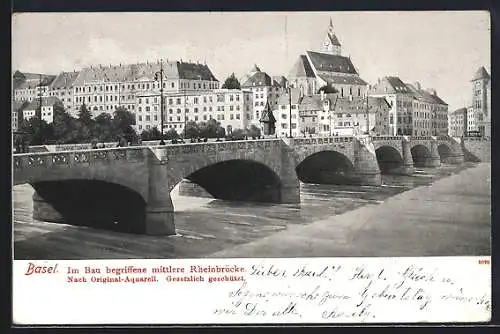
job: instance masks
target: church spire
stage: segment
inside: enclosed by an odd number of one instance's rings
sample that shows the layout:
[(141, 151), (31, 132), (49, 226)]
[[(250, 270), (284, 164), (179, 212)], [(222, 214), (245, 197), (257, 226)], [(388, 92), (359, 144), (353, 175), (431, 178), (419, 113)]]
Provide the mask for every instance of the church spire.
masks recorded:
[(334, 32), (333, 23), (331, 17), (329, 23), (327, 36), (325, 38), (323, 42), (323, 50), (324, 52), (336, 55), (341, 55), (341, 45), (339, 41)]

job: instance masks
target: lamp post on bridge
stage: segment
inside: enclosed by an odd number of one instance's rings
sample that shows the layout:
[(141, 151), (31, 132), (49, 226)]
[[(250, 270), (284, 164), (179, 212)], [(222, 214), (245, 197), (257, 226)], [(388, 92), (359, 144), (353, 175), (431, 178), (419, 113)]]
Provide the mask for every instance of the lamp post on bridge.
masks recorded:
[(160, 59), (160, 71), (155, 73), (155, 81), (158, 81), (158, 77), (159, 77), (160, 85), (160, 109), (161, 129), (161, 134), (160, 145), (165, 145), (164, 138), (164, 106), (163, 85), (163, 61), (164, 60)]

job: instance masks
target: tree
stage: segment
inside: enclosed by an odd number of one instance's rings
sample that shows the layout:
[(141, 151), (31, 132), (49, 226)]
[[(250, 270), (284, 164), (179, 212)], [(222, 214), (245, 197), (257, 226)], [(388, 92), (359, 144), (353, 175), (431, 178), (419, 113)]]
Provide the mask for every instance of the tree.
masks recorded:
[(326, 94), (331, 94), (338, 93), (338, 91), (332, 85), (327, 83), (327, 84), (321, 87), (318, 91), (318, 93), (322, 92), (322, 91)]
[(164, 139), (169, 140), (174, 139), (178, 139), (179, 137), (179, 135), (175, 129), (171, 128), (165, 133), (164, 134)]
[(255, 139), (255, 138), (260, 137), (261, 133), (261, 129), (255, 125), (253, 123), (247, 131), (247, 135)]
[(247, 135), (247, 131), (243, 129), (239, 129), (237, 128), (238, 129), (233, 129), (230, 137), (235, 140), (241, 140), (245, 139), (246, 135)]
[(200, 132), (197, 123), (193, 121), (189, 121), (186, 123), (185, 136), (187, 138), (194, 138), (199, 137)]
[(223, 89), (241, 89), (241, 87), (240, 83), (236, 77), (235, 76), (234, 71), (225, 81), (223, 85), (222, 86)]
[(42, 145), (50, 143), (54, 140), (54, 134), (53, 127), (43, 120), (37, 116), (33, 116), (28, 120), (23, 120), (19, 127), (20, 131), (28, 133), (27, 137), (27, 141), (29, 145)]
[(116, 140), (115, 131), (113, 124), (113, 120), (110, 114), (104, 112), (100, 114), (95, 118), (95, 125), (93, 130), (93, 136), (102, 142), (106, 142)]
[(79, 112), (78, 113), (78, 119), (87, 125), (89, 125), (92, 121), (92, 114), (87, 108), (85, 104), (86, 103), (83, 103), (80, 108)]
[(74, 143), (78, 142), (77, 124), (77, 120), (65, 111), (63, 104), (61, 102), (57, 102), (54, 106), (54, 112), (53, 123), (50, 125), (53, 127), (54, 139), (56, 143), (61, 144)]
[(118, 107), (114, 113), (113, 121), (113, 125), (115, 137), (120, 137), (120, 136), (124, 137), (127, 142), (137, 143), (139, 138), (137, 134), (133, 128), (133, 125), (135, 125), (135, 115), (123, 107)]
[(142, 141), (155, 140), (160, 140), (161, 138), (161, 133), (156, 126), (152, 128), (151, 129), (142, 131), (140, 136)]

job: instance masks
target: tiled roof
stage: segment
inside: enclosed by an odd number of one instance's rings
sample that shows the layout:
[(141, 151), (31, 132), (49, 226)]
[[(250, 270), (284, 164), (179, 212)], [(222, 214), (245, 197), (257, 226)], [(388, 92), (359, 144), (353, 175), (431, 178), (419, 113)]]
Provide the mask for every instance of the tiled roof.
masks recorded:
[[(287, 90), (282, 94), (281, 94), (278, 100), (278, 105), (289, 105), (290, 101), (289, 102), (289, 97), (288, 90)], [(292, 88), (291, 91), (292, 92), (291, 96), (292, 100), (292, 104), (298, 104), (300, 97), (300, 89), (296, 88)]]
[(305, 96), (300, 100), (299, 107), (299, 111), (321, 110), (323, 109), (323, 104), (320, 95), (313, 95), (311, 96)]
[[(57, 97), (53, 96), (50, 96), (46, 97), (42, 97), (42, 106), (52, 106), (58, 102), (62, 102)], [(34, 100), (30, 102), (28, 106), (25, 108), (23, 109), (30, 110), (35, 110), (40, 106), (39, 99), (34, 99)]]
[(42, 75), (41, 80), (40, 82), (40, 74), (36, 74), (28, 73), (28, 75), (27, 76), (25, 72), (24, 74), (26, 78), (22, 83), (17, 82), (17, 87), (14, 89), (30, 89), (35, 88), (39, 86), (46, 86), (51, 84), (51, 82), (57, 77), (54, 75)]
[(350, 59), (347, 57), (336, 55), (307, 51), (307, 55), (308, 55), (312, 62), (312, 66), (319, 72), (331, 72), (344, 73), (357, 74), (357, 73)]
[[(90, 82), (119, 82), (136, 81), (142, 79), (155, 80), (155, 73), (160, 71), (161, 66), (159, 62), (153, 63), (145, 63), (131, 64), (112, 66), (95, 66), (84, 68), (75, 80), (74, 85), (78, 86)], [(218, 81), (206, 64), (200, 64), (180, 62), (163, 62), (163, 69), (164, 79), (180, 79), (197, 80)]]
[(285, 88), (287, 85), (288, 80), (283, 76), (274, 76), (272, 77), (273, 81), (273, 86), (282, 87), (280, 88)]
[(333, 46), (334, 45), (341, 46), (341, 45), (336, 36), (334, 33), (329, 33), (328, 35), (330, 40)]
[(313, 69), (312, 69), (306, 56), (304, 55), (300, 55), (298, 60), (297, 60), (289, 74), (290, 79), (291, 78), (302, 77), (310, 77), (314, 78), (315, 76)]
[(392, 86), (393, 90), (397, 93), (409, 93), (411, 92), (408, 86), (404, 84), (402, 80), (398, 77), (388, 76), (384, 78), (384, 79), (388, 81), (388, 83)]
[(481, 66), (476, 72), (472, 80), (473, 81), (481, 79), (490, 79), (490, 76), (484, 67), (485, 66)]
[(241, 85), (241, 87), (263, 86), (271, 86), (273, 82), (271, 78), (268, 74), (264, 72), (259, 71), (250, 75)]
[(417, 89), (414, 85), (408, 83), (404, 85), (406, 85), (413, 96), (419, 101), (427, 103), (431, 103), (438, 104), (447, 105), (447, 103), (445, 102), (440, 98), (436, 95), (434, 95), (426, 91), (421, 89)]
[(181, 62), (177, 62), (178, 69), (179, 73), (179, 78), (183, 79), (194, 80), (218, 81), (213, 74), (207, 65), (201, 64), (189, 63)]
[(74, 71), (76, 72), (61, 72), (54, 80), (50, 85), (49, 89), (64, 89), (71, 88), (73, 83), (79, 74), (79, 72)]
[(338, 75), (324, 74), (320, 74), (319, 77), (327, 82), (327, 83), (332, 84), (338, 84), (357, 85), (367, 85), (367, 83), (358, 76), (350, 76)]

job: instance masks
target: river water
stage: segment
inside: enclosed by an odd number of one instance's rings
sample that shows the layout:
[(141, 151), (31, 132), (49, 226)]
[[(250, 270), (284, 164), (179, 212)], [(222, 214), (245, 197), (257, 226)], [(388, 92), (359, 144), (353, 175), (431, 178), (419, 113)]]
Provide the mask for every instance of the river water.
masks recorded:
[(175, 209), (177, 236), (154, 236), (136, 235), (86, 227), (37, 221), (32, 219), (32, 200), (33, 188), (26, 184), (13, 187), (14, 247), (14, 259), (75, 259), (138, 258), (190, 258), (209, 257), (213, 253), (261, 238), (286, 229), (289, 225), (307, 224), (352, 210), (368, 204), (380, 203), (392, 196), (415, 187), (429, 185), (438, 179), (457, 173), (466, 168), (474, 166), (473, 162), (458, 166), (454, 165), (443, 165), (438, 168), (419, 168), (416, 174), (412, 176), (383, 175), (383, 186), (349, 186), (310, 184), (300, 184), (301, 203), (292, 205), (232, 202), (206, 198), (179, 196), (177, 188), (172, 191), (172, 198)]

